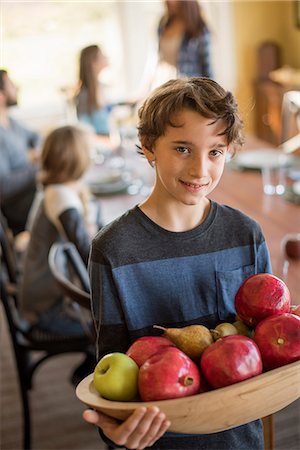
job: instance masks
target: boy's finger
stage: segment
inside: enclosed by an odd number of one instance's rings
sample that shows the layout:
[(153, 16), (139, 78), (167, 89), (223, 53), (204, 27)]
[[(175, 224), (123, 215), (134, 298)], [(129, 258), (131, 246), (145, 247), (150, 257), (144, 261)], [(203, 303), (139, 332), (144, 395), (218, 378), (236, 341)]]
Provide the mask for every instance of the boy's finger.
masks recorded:
[(148, 410), (144, 407), (138, 407), (132, 414), (123, 424), (119, 426), (118, 431), (118, 445), (125, 445), (129, 437), (136, 429), (143, 418), (146, 414)]
[(114, 419), (100, 412), (90, 409), (88, 409), (83, 412), (83, 416), (84, 420), (101, 428), (105, 426), (112, 425), (117, 425), (117, 423), (116, 419)]
[(161, 412), (154, 415), (152, 417), (152, 422), (148, 421), (147, 425), (147, 429), (144, 425), (144, 436), (142, 435), (138, 442), (135, 443), (138, 445), (138, 448), (144, 448), (149, 446), (150, 442), (157, 440), (157, 437), (161, 428), (162, 424), (166, 419), (165, 414)]
[(98, 422), (99, 416), (97, 412), (93, 410), (89, 409), (87, 410), (85, 410), (82, 415), (85, 421), (89, 422), (87, 423), (96, 424)]
[[(153, 439), (157, 432), (160, 427), (160, 423), (165, 419), (165, 415), (160, 412), (159, 408), (155, 407), (148, 407), (146, 414), (142, 418), (133, 431), (128, 437), (126, 445), (129, 448), (135, 449), (140, 447), (145, 448), (148, 442)], [(153, 426), (155, 428), (152, 430)]]
[(151, 441), (147, 443), (147, 446), (150, 447), (159, 439), (163, 436), (170, 426), (171, 424), (172, 423), (168, 420), (164, 420), (162, 424), (155, 437)]

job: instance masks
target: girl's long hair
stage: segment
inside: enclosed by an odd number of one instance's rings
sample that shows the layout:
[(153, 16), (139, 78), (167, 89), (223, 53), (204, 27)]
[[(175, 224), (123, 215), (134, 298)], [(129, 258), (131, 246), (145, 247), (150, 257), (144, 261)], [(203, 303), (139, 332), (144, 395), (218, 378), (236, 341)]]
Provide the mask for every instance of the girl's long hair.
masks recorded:
[(94, 62), (98, 57), (101, 50), (97, 45), (91, 45), (82, 49), (80, 54), (79, 65), (79, 90), (82, 86), (87, 90), (88, 98), (88, 108), (89, 112), (92, 112), (100, 107), (98, 95), (98, 91), (99, 87), (98, 77), (92, 67)]

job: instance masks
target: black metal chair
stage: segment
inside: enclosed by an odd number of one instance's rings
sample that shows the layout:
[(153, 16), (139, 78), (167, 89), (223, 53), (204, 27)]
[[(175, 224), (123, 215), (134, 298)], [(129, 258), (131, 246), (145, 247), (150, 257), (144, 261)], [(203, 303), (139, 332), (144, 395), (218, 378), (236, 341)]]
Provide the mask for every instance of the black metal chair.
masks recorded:
[(48, 261), (51, 272), (65, 295), (86, 309), (90, 310), (90, 284), (87, 269), (75, 245), (70, 242), (63, 242), (61, 243), (54, 243), (51, 248), (49, 254)]
[[(17, 284), (19, 276), (19, 268), (17, 264), (17, 258), (16, 253), (14, 247), (14, 237), (12, 233), (7, 224), (7, 221), (0, 210), (0, 231), (1, 253), (1, 261), (5, 266), (6, 287), (9, 292), (14, 296), (15, 302), (17, 302)], [(1, 269), (3, 273), (3, 266)]]
[(13, 347), (16, 364), (23, 411), (23, 449), (28, 450), (31, 448), (31, 423), (29, 391), (31, 390), (33, 383), (33, 376), (37, 368), (50, 357), (56, 356), (65, 353), (82, 353), (89, 356), (93, 354), (93, 346), (89, 336), (78, 337), (54, 335), (29, 324), (21, 315), (18, 307), (17, 290), (12, 290), (11, 285), (17, 285), (17, 275), (15, 271), (14, 260), (11, 245), (8, 241), (6, 232), (1, 221), (0, 227), (1, 273), (0, 281), (1, 289), (1, 299), (6, 317)]
[(51, 247), (49, 254), (48, 261), (51, 272), (65, 296), (73, 301), (74, 307), (77, 307), (77, 316), (86, 332), (93, 343), (95, 340), (95, 334), (90, 311), (90, 283), (87, 268), (82, 259), (75, 245), (70, 242), (56, 242)]

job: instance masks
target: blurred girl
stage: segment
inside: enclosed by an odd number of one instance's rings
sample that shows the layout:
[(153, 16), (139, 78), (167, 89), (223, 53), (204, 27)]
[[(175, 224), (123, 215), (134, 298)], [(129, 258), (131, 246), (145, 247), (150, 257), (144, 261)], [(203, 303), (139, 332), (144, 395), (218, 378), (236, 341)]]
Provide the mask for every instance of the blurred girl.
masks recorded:
[(79, 121), (86, 123), (92, 126), (97, 134), (105, 135), (109, 134), (108, 120), (109, 116), (109, 108), (105, 104), (103, 92), (103, 87), (98, 79), (101, 72), (107, 65), (107, 59), (103, 54), (100, 48), (96, 45), (92, 45), (82, 49), (79, 62), (79, 84), (78, 91), (75, 97), (76, 108)]
[(91, 237), (96, 231), (96, 225), (91, 234), (89, 233), (88, 219), (91, 212), (91, 206), (87, 189), (80, 179), (90, 165), (90, 137), (87, 131), (73, 126), (63, 126), (52, 131), (45, 140), (41, 157), (41, 171), (39, 175), (39, 181), (43, 188), (42, 197), (33, 219), (30, 235), (30, 241), (25, 255), (23, 279), (21, 287), (22, 306), (26, 317), (34, 324), (46, 331), (64, 335), (79, 335), (84, 334), (81, 324), (71, 311), (53, 277), (48, 266), (48, 256), (51, 245), (56, 241), (68, 240), (75, 244), (83, 260), (87, 265)]
[(210, 32), (201, 13), (200, 5), (197, 0), (165, 0), (166, 11), (159, 23), (158, 31), (159, 39), (159, 57), (161, 62), (165, 62), (176, 68), (178, 77), (187, 76), (204, 76), (212, 78), (213, 74), (211, 62), (211, 47)]

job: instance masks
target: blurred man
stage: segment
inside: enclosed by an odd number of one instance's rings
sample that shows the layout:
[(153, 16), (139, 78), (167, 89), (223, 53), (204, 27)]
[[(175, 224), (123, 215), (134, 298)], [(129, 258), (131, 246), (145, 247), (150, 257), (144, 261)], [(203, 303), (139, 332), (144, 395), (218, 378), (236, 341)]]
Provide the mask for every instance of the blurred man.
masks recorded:
[(7, 220), (9, 226), (15, 235), (24, 230), (27, 218), (36, 190), (36, 181), (35, 176), (38, 168), (37, 163), (38, 148), (40, 144), (40, 137), (37, 133), (26, 128), (17, 121), (9, 116), (8, 111), (10, 106), (17, 105), (17, 89), (5, 70), (0, 70), (0, 206), (3, 213)]

